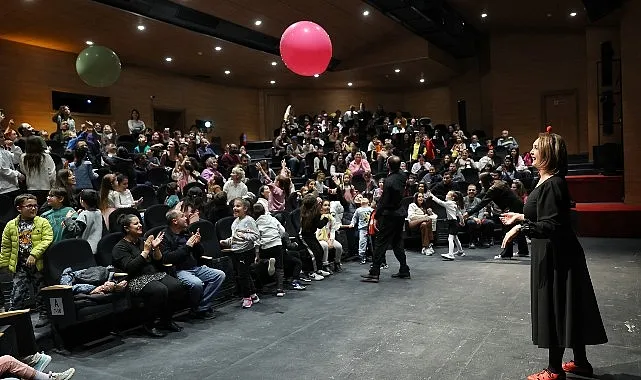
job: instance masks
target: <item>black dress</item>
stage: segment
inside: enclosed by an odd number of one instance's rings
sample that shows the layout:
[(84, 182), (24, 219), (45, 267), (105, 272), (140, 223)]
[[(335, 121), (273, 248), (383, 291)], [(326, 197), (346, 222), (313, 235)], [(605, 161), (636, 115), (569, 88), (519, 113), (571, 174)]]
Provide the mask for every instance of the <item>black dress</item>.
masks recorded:
[(560, 347), (571, 348), (587, 345), (603, 344), (607, 342), (607, 338), (588, 271), (584, 252), (571, 226), (570, 217), (570, 198), (565, 179), (560, 176), (553, 176), (536, 187), (528, 197), (524, 210), (526, 220), (521, 231), (532, 238), (531, 249), (531, 301), (532, 335), (533, 343), (541, 348)]

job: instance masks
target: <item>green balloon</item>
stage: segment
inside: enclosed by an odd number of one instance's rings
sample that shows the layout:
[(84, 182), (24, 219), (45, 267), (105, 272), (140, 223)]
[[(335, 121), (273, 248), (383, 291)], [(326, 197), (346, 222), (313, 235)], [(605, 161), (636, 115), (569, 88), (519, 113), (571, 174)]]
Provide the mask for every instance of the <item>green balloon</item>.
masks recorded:
[(116, 53), (110, 49), (103, 46), (93, 45), (83, 50), (78, 56), (76, 62), (76, 70), (81, 79), (87, 84), (94, 87), (107, 87), (114, 84), (119, 78), (121, 70), (121, 63)]

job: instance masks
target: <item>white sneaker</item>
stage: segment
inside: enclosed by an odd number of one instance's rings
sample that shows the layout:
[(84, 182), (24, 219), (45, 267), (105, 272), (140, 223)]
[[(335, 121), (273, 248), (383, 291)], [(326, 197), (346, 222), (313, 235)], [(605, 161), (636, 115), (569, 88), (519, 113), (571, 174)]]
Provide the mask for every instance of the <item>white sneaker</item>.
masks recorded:
[(454, 254), (450, 253), (445, 253), (440, 256), (445, 260), (451, 261), (456, 259), (455, 258)]
[(429, 256), (433, 255), (435, 251), (434, 250), (432, 246), (431, 246), (426, 249), (426, 253), (425, 254)]
[(324, 279), (324, 276), (320, 275), (316, 273), (311, 273), (309, 277), (313, 280), (318, 281), (320, 281)]
[(421, 251), (421, 254), (426, 255), (427, 255), (427, 248), (425, 247), (423, 247)]
[(65, 371), (60, 373), (50, 373), (49, 375), (49, 379), (56, 380), (65, 380), (69, 379), (73, 376), (75, 372), (75, 368), (70, 368)]
[(275, 272), (275, 264), (276, 260), (275, 258), (271, 258), (269, 259), (268, 270), (267, 269), (268, 273), (269, 276), (273, 276)]
[(461, 257), (464, 257), (465, 256), (465, 252), (462, 250), (461, 250), (456, 253), (456, 254)]
[(332, 273), (322, 270), (322, 269), (318, 269), (316, 273), (319, 275), (324, 276), (322, 277), (327, 277)]

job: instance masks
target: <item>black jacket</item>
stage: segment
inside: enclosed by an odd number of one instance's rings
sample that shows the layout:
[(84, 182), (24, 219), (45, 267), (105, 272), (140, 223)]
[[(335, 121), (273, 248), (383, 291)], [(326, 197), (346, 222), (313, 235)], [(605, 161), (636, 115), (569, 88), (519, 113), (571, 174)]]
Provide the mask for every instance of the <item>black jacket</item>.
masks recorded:
[(400, 217), (407, 218), (407, 208), (400, 208), (404, 192), (407, 178), (403, 173), (397, 172), (393, 172), (385, 179), (382, 196), (377, 205), (375, 219), (378, 220), (385, 216)]
[(201, 257), (204, 253), (203, 247), (200, 243), (196, 244), (192, 247), (187, 246), (186, 243), (190, 236), (189, 232), (184, 232), (176, 235), (170, 228), (166, 228), (161, 250), (163, 255), (163, 263), (176, 265), (175, 266), (177, 270), (187, 270), (192, 269), (198, 265), (197, 258)]
[(474, 214), (486, 206), (491, 202), (493, 202), (503, 211), (507, 210), (510, 212), (523, 213), (523, 202), (506, 184), (498, 185), (494, 184), (483, 196), (481, 202), (467, 212), (469, 216)]

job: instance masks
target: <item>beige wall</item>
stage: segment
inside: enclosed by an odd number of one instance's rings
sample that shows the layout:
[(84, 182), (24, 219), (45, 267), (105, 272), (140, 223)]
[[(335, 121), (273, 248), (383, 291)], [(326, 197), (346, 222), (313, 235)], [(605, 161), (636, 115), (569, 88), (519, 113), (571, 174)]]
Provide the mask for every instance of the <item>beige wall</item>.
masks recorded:
[(152, 124), (152, 106), (150, 96), (155, 95), (154, 106), (160, 108), (182, 109), (186, 110), (186, 126), (192, 125), (196, 119), (211, 119), (215, 121), (217, 134), (225, 141), (237, 141), (241, 131), (245, 131), (251, 141), (260, 138), (258, 101), (258, 90), (218, 86), (164, 73), (156, 73), (145, 69), (125, 66), (119, 80), (115, 85), (104, 89), (90, 87), (84, 84), (75, 72), (75, 55), (37, 47), (0, 40), (0, 82), (2, 86), (0, 93), (0, 104), (6, 111), (8, 117), (15, 119), (16, 123), (28, 122), (38, 129), (54, 130), (56, 126), (50, 121), (53, 114), (51, 99), (52, 90), (111, 97), (112, 116), (74, 115), (78, 123), (87, 120), (107, 122), (116, 121), (118, 131), (124, 131), (131, 108), (139, 108), (143, 119), (148, 125)]

